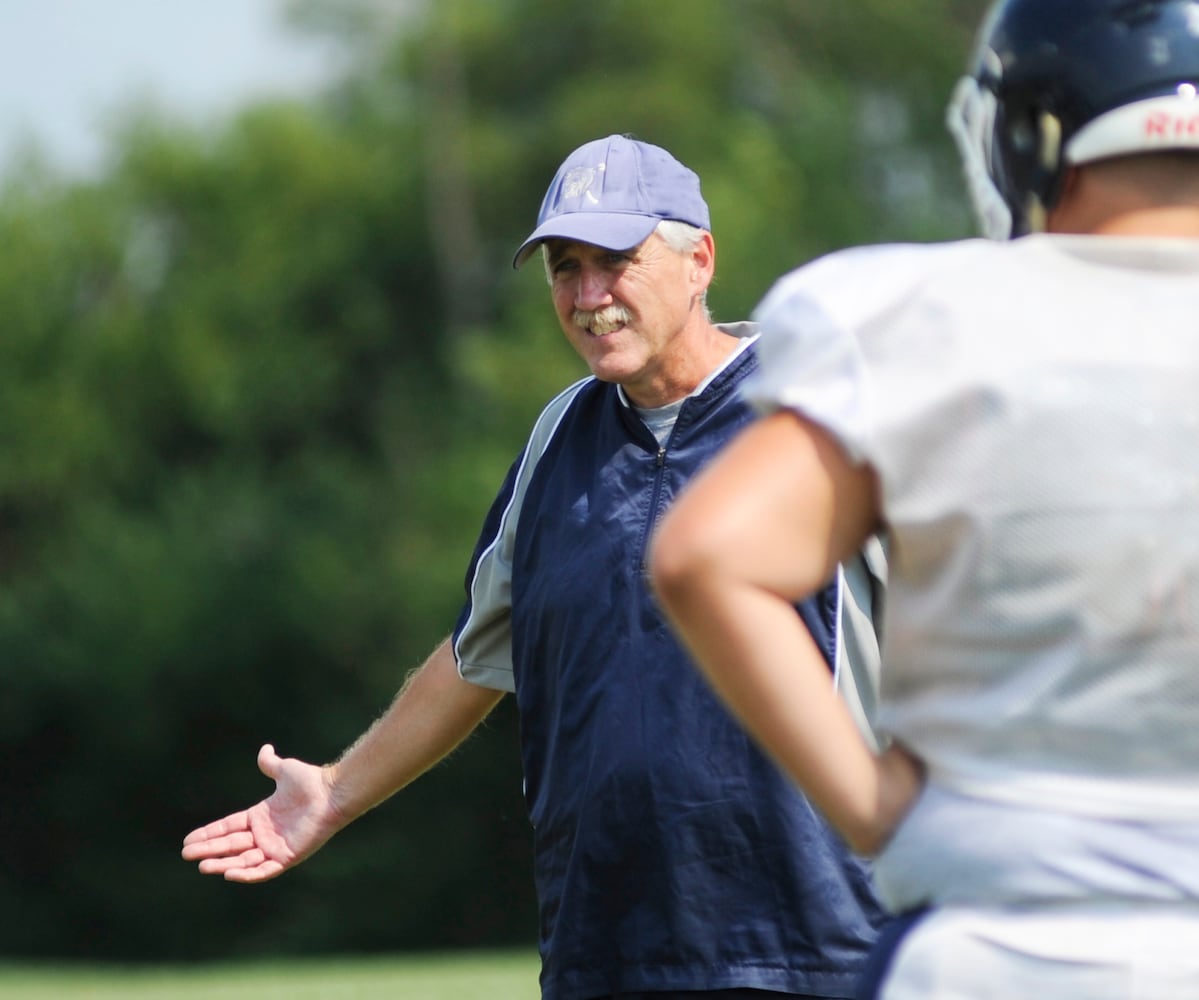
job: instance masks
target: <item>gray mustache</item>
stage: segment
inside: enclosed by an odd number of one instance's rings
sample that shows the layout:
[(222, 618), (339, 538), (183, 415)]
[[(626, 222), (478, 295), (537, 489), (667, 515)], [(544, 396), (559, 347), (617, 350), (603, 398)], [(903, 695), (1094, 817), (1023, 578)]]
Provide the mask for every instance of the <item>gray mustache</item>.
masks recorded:
[(575, 310), (572, 315), (572, 320), (575, 325), (589, 330), (594, 333), (608, 332), (628, 323), (631, 317), (627, 309), (622, 306), (614, 304), (596, 311)]

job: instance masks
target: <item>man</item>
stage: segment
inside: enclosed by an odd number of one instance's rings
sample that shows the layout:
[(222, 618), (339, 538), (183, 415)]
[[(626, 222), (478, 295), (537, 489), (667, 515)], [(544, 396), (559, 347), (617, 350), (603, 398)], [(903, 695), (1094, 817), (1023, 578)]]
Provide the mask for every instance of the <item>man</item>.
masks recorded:
[[(746, 392), (767, 413), (702, 474), (665, 519), (652, 553), (653, 577), (669, 613), (715, 686), (855, 847), (878, 855), (877, 880), (889, 907), (913, 914), (889, 959), (879, 953), (880, 997), (1199, 997), (1199, 977), (1199, 493), (1199, 5), (1179, 0), (1005, 0), (985, 24), (977, 67), (956, 93), (952, 120), (990, 233), (1013, 240), (847, 251), (787, 275), (761, 304), (763, 370)], [(787, 602), (819, 588), (838, 559), (883, 525), (891, 545), (880, 722), (895, 740), (882, 756), (870, 752), (818, 679), (809, 641), (788, 622)]]
[[(260, 767), (278, 786), (270, 799), (188, 835), (183, 854), (206, 872), (245, 882), (273, 877), (307, 857), (340, 828), (414, 779), (465, 738), (508, 690), (519, 706), (526, 798), (534, 830), (543, 996), (548, 999), (846, 997), (873, 938), (879, 914), (865, 867), (850, 855), (771, 762), (759, 754), (686, 660), (647, 591), (643, 561), (651, 528), (688, 477), (750, 417), (735, 389), (756, 366), (750, 324), (713, 325), (704, 302), (716, 260), (708, 213), (696, 175), (661, 148), (617, 135), (584, 144), (564, 161), (545, 196), (536, 228), (515, 254), (516, 267), (540, 249), (561, 329), (593, 373), (549, 403), (494, 501), (467, 575), (467, 601), (454, 632), (407, 681), (388, 712), (334, 764), (320, 768), (261, 750)], [(823, 652), (826, 683), (865, 717), (877, 651), (869, 616), (875, 578), (852, 556), (846, 574), (799, 608)]]

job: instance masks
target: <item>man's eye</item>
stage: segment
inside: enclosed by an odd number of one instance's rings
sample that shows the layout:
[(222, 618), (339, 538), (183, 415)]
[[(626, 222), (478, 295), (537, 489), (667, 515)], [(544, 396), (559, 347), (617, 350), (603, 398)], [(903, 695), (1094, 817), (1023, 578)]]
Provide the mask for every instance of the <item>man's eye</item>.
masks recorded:
[(555, 276), (577, 270), (577, 262), (569, 260), (563, 260), (551, 264), (551, 271)]
[(627, 253), (612, 252), (605, 255), (605, 264), (612, 267), (623, 266), (628, 263), (631, 259)]

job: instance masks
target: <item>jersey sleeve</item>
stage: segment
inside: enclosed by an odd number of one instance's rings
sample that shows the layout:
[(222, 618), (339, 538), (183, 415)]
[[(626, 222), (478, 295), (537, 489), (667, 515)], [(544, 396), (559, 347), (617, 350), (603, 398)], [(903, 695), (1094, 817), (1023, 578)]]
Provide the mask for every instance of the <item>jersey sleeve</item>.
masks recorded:
[(561, 393), (542, 411), (523, 451), (511, 468), (485, 519), (466, 577), (466, 600), (453, 633), (452, 643), (460, 675), (466, 680), (484, 687), (511, 692), (515, 690), (511, 633), (512, 611), (512, 576), (522, 507), (529, 484), (538, 463), (567, 409), (582, 387), (594, 379), (580, 380)]
[(848, 317), (839, 314), (836, 306), (846, 275), (842, 260), (826, 258), (786, 275), (773, 287), (755, 311), (754, 318), (763, 328), (758, 347), (760, 367), (746, 382), (741, 390), (753, 409), (763, 414), (782, 409), (794, 410), (824, 427), (839, 441), (852, 460), (860, 462), (866, 457), (868, 423), (862, 389), (861, 363)]
[(900, 344), (893, 338), (892, 320), (904, 311), (914, 295), (935, 278), (952, 244), (893, 245), (856, 248), (827, 255), (780, 278), (753, 313), (763, 330), (759, 343), (760, 369), (742, 388), (748, 402), (761, 414), (785, 408), (800, 413), (832, 434), (854, 462), (875, 462), (879, 419), (890, 419), (878, 411), (894, 403), (890, 386), (884, 400), (879, 398), (875, 375), (901, 370), (894, 365), (898, 359), (905, 366), (924, 356), (926, 367), (936, 359), (922, 342)]
[(485, 519), (466, 577), (466, 600), (453, 633), (453, 648), (460, 675), (466, 680), (481, 686), (509, 692), (514, 690), (510, 635), (512, 560), (515, 526), (519, 512), (514, 502), (514, 492), (527, 451), (513, 464)]

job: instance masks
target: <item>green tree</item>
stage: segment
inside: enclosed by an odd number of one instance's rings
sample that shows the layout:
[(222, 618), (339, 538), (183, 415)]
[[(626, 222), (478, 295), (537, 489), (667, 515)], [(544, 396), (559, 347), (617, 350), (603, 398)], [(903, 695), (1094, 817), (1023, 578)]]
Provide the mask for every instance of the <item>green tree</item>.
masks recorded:
[(549, 175), (565, 153), (585, 140), (619, 130), (668, 147), (702, 174), (722, 261), (711, 301), (718, 319), (742, 318), (779, 273), (849, 242), (961, 236), (970, 226), (940, 114), (981, 3), (619, 0), (588, 4), (497, 0), (398, 5), (307, 0), (294, 16), (314, 30), (339, 32), (354, 57), (349, 75), (317, 102), (264, 104), (204, 133), (133, 111), (115, 140), (112, 170), (90, 183), (61, 181), (32, 163), (0, 192), (0, 557), (0, 790), (0, 906), (7, 954), (147, 958), (386, 949), (533, 941), (535, 921), (512, 708), (504, 704), (470, 748), (287, 878), (250, 890), (199, 878), (177, 855), (187, 829), (266, 793), (251, 763), (261, 740), (308, 759), (330, 759), (365, 726), (453, 621), (477, 525), (538, 409), (582, 368), (557, 331), (538, 266), (512, 273), (509, 255), (531, 226)]

